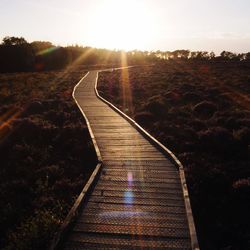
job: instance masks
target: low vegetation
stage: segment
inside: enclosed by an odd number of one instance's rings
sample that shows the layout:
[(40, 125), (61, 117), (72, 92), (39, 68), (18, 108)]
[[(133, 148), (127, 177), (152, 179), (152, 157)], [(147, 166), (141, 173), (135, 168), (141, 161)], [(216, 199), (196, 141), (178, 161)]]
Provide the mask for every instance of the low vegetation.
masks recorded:
[(128, 114), (175, 153), (184, 164), (199, 240), (203, 250), (223, 249), (250, 249), (250, 239), (250, 172), (249, 168), (250, 140), (250, 75), (250, 53), (237, 54), (226, 51), (217, 56), (213, 52), (181, 50), (169, 51), (115, 51), (77, 46), (60, 47), (46, 41), (36, 41), (29, 43), (22, 37), (5, 37), (0, 45), (0, 113), (0, 155), (1, 159), (0, 180), (0, 249), (46, 249), (49, 240), (62, 221), (96, 164), (96, 158), (86, 125), (71, 96), (72, 88), (88, 69), (116, 67), (125, 64), (125, 56), (129, 65), (143, 65), (126, 70), (100, 73), (99, 93)]
[(250, 245), (250, 169), (249, 152), (250, 144), (250, 113), (249, 88), (250, 80), (249, 76), (250, 64), (246, 62), (228, 61), (215, 62), (200, 60), (193, 61), (181, 60), (169, 60), (160, 62), (152, 66), (136, 67), (126, 70), (110, 72), (104, 72), (100, 74), (98, 89), (100, 94), (133, 118), (142, 126), (175, 153), (184, 165), (195, 220), (201, 249), (209, 250), (216, 249), (249, 249)]
[(0, 74), (0, 154), (1, 161), (0, 178), (0, 249), (46, 249), (51, 238), (55, 231), (59, 227), (92, 171), (96, 164), (96, 155), (84, 120), (71, 96), (74, 85), (84, 76), (85, 69), (78, 68), (70, 71), (49, 71), (33, 73)]

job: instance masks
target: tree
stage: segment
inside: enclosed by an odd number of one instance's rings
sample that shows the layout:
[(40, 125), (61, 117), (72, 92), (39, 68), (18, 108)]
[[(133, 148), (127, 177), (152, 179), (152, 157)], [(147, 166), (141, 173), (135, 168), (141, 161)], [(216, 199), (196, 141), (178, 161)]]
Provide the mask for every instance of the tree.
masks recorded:
[(23, 37), (17, 38), (19, 37), (5, 37), (3, 40), (2, 44), (0, 46), (0, 71), (3, 72), (10, 72), (33, 70), (34, 58), (34, 54), (31, 46)]
[(237, 54), (227, 51), (222, 51), (220, 55), (222, 59), (231, 60), (236, 59), (237, 58)]
[(1, 44), (7, 46), (11, 46), (20, 45), (27, 44), (27, 42), (23, 37), (17, 38), (19, 37), (13, 37), (5, 36), (7, 37), (3, 38), (3, 43)]
[(209, 59), (211, 54), (210, 54), (206, 51), (194, 51), (196, 52), (191, 52), (191, 59), (204, 60)]
[(213, 51), (209, 53), (209, 58), (210, 60), (215, 58), (215, 56), (216, 56), (214, 52)]
[(246, 53), (245, 59), (248, 61), (250, 61), (250, 52)]

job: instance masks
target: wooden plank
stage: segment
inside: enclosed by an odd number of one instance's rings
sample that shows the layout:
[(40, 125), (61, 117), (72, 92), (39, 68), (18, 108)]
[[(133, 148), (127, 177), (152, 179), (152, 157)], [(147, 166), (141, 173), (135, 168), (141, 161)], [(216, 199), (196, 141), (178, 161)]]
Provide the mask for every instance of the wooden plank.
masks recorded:
[(132, 155), (132, 156), (136, 154), (151, 155), (156, 155), (160, 157), (163, 155), (161, 153), (156, 151), (153, 149), (133, 149), (128, 149), (128, 148), (123, 150), (115, 149), (111, 150), (107, 149), (102, 148), (104, 149), (100, 149), (100, 150), (102, 154), (123, 155), (127, 154)]
[(86, 207), (83, 211), (83, 212), (96, 211), (96, 213), (100, 213), (117, 212), (132, 215), (136, 215), (141, 213), (152, 214), (152, 215), (156, 213), (156, 214), (160, 215), (165, 214), (163, 215), (169, 214), (169, 216), (173, 216), (176, 215), (185, 217), (185, 207), (181, 206), (182, 207), (170, 206), (161, 206), (157, 204), (133, 204), (133, 206), (127, 205), (127, 206), (122, 203), (109, 203), (99, 202), (89, 201)]
[(157, 149), (151, 145), (150, 144), (146, 144), (139, 146), (141, 145), (126, 145), (122, 144), (118, 146), (114, 145), (107, 146), (101, 145), (100, 144), (100, 148), (102, 148), (106, 150), (117, 150), (115, 149), (124, 150), (129, 149), (133, 150), (133, 149), (137, 150), (135, 149), (150, 150), (156, 150), (157, 152)]
[(120, 175), (125, 174), (126, 174), (129, 172), (133, 173), (134, 174), (141, 174), (141, 173), (153, 175), (165, 175), (165, 174), (170, 176), (174, 176), (179, 179), (179, 174), (178, 172), (173, 170), (163, 169), (157, 170), (149, 168), (147, 169), (142, 168), (138, 168), (130, 167), (132, 168), (126, 167), (128, 168), (121, 167), (107, 168), (104, 165), (102, 173), (103, 172), (105, 171), (106, 174), (113, 175), (117, 175), (117, 171), (119, 171)]
[(140, 234), (146, 236), (158, 236), (163, 237), (188, 238), (189, 234), (188, 229), (181, 229), (176, 227), (162, 228), (152, 228), (154, 227), (148, 228), (142, 227), (136, 226), (138, 227), (132, 227), (125, 225), (119, 225), (97, 224), (92, 224), (84, 223), (86, 224), (77, 223), (73, 230), (75, 232), (92, 233), (96, 233), (100, 234), (104, 233), (128, 235), (138, 235)]
[[(142, 153), (138, 154), (129, 154), (131, 153), (127, 154), (125, 153), (123, 154), (114, 154), (112, 155), (112, 159), (122, 160), (123, 159), (130, 159), (128, 160), (135, 159), (133, 160), (142, 159), (149, 160), (156, 159), (157, 159), (161, 156), (157, 155), (153, 155), (143, 154)], [(109, 155), (111, 154), (106, 154), (101, 152), (103, 157), (103, 160), (109, 160), (111, 156)]]
[(158, 151), (157, 151), (154, 149), (143, 149), (139, 148), (135, 149), (131, 149), (127, 148), (123, 149), (118, 148), (114, 149), (110, 150), (112, 149), (103, 148), (101, 151), (103, 152), (101, 153), (114, 154), (121, 154), (125, 153), (130, 154), (138, 154), (142, 153), (140, 154), (156, 155), (160, 156), (160, 157), (164, 155)]
[(171, 199), (166, 200), (162, 200), (157, 202), (155, 198), (155, 200), (147, 200), (143, 198), (124, 199), (123, 197), (105, 197), (95, 196), (91, 196), (89, 200), (89, 201), (98, 203), (100, 202), (105, 203), (118, 204), (122, 204), (126, 206), (141, 205), (156, 205), (164, 207), (170, 206), (173, 207), (185, 207), (185, 206), (183, 201), (169, 200)]
[(78, 219), (79, 224), (94, 224), (101, 225), (99, 224), (112, 225), (121, 225), (133, 227), (137, 227), (139, 223), (140, 227), (148, 228), (146, 227), (153, 228), (170, 228), (170, 227), (188, 230), (186, 221), (182, 222), (183, 221), (173, 220), (174, 221), (168, 220), (156, 220), (154, 221), (151, 217), (151, 220), (144, 220), (140, 217), (136, 218), (113, 218), (111, 217), (107, 218), (103, 217), (99, 218), (91, 216), (83, 216), (85, 217)]
[(143, 139), (141, 138), (136, 140), (130, 139), (126, 139), (126, 138), (121, 140), (121, 138), (113, 138), (112, 143), (108, 138), (102, 137), (100, 136), (98, 139), (98, 145), (109, 146), (111, 145), (115, 146), (125, 144), (133, 146), (140, 145), (147, 145)]
[(107, 179), (100, 179), (97, 183), (103, 186), (111, 186), (118, 187), (129, 188), (133, 189), (134, 187), (139, 188), (157, 188), (162, 189), (177, 190), (181, 190), (180, 185), (179, 183), (175, 182), (167, 182), (169, 183), (163, 182), (165, 183), (159, 182), (142, 182), (144, 181), (138, 182), (128, 182), (128, 180), (118, 181), (120, 180), (113, 181), (111, 184), (111, 181)]
[(117, 176), (118, 171), (119, 172), (119, 176), (124, 178), (129, 176), (134, 177), (138, 177), (143, 176), (141, 177), (156, 178), (166, 178), (179, 179), (179, 175), (175, 174), (177, 173), (162, 172), (158, 172), (154, 173), (146, 171), (141, 171), (125, 170), (127, 171), (116, 169), (112, 169), (112, 172), (109, 168), (109, 170), (104, 169), (102, 172), (102, 175), (109, 176)]
[(112, 138), (120, 137), (121, 136), (126, 138), (124, 139), (128, 138), (130, 139), (131, 138), (137, 139), (138, 138), (142, 138), (143, 140), (143, 137), (134, 131), (130, 132), (112, 132), (112, 130), (108, 130), (104, 132), (95, 132), (95, 135), (98, 136), (102, 136), (109, 137), (112, 141)]
[(104, 129), (99, 127), (94, 127), (95, 134), (96, 133), (135, 133), (137, 132), (133, 129), (131, 128), (121, 127), (123, 128), (119, 127), (114, 127), (116, 126), (108, 127), (106, 125)]
[[(127, 249), (125, 250), (132, 249), (136, 250), (147, 249), (152, 249), (177, 250), (183, 249), (190, 250), (190, 243), (188, 239), (182, 239), (168, 238), (168, 239), (160, 237), (156, 239), (148, 236), (146, 237), (136, 237), (135, 235), (131, 236), (126, 235), (119, 235), (119, 236), (111, 234), (97, 234), (99, 235), (88, 233), (89, 234), (77, 233), (71, 237), (69, 242), (66, 247), (66, 249), (73, 249), (77, 250), (88, 249)], [(97, 248), (93, 248), (93, 244), (95, 247)]]
[[(138, 177), (132, 177), (130, 181), (132, 183), (136, 182), (149, 183), (179, 183), (179, 184), (181, 183), (177, 180), (179, 179), (175, 179), (164, 177), (160, 178), (149, 176), (144, 176), (140, 178)], [(101, 175), (100, 178), (101, 180), (116, 181), (129, 181), (128, 178), (129, 177), (115, 176), (109, 176)]]
[(100, 190), (96, 189), (92, 194), (95, 196), (108, 197), (123, 197), (124, 199), (129, 198), (139, 198), (157, 200), (166, 200), (170, 199), (175, 200), (183, 200), (181, 196), (177, 193), (172, 193), (168, 194), (164, 193), (156, 193), (158, 192), (152, 193), (144, 193), (142, 189), (142, 191), (136, 191), (132, 190), (124, 192), (125, 191), (109, 190)]
[(166, 166), (173, 166), (173, 164), (167, 159), (163, 159), (165, 160), (159, 159), (161, 160), (148, 160), (150, 161), (144, 160), (123, 160), (125, 161), (109, 160), (104, 162), (105, 165), (114, 165), (119, 166), (117, 165), (128, 166), (147, 166)]
[(129, 185), (125, 186), (113, 185), (108, 185), (99, 184), (95, 189), (95, 191), (101, 191), (99, 192), (110, 191), (114, 191), (129, 192), (133, 191), (134, 192), (142, 192), (146, 194), (148, 193), (161, 194), (177, 194), (181, 196), (181, 190), (167, 188), (163, 188), (159, 189), (160, 188), (146, 187), (130, 187)]

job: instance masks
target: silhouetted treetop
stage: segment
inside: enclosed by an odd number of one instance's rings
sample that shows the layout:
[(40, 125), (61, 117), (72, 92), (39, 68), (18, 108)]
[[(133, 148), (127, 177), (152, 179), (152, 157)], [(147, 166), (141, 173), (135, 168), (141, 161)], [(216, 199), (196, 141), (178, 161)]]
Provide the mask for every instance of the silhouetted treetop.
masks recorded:
[(11, 46), (11, 45), (13, 46), (18, 45), (27, 44), (27, 42), (23, 37), (17, 38), (19, 37), (11, 37), (7, 36), (3, 38), (3, 40), (2, 45)]

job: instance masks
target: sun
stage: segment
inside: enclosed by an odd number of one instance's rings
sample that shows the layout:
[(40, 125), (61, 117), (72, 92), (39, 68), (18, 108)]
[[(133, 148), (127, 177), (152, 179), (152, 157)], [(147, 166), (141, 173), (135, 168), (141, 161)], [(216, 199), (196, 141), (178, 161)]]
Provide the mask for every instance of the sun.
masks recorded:
[(138, 1), (128, 0), (124, 1), (112, 0), (106, 0), (97, 5), (93, 13), (91, 27), (90, 31), (94, 46), (99, 47), (103, 47), (111, 49), (121, 49), (126, 50), (141, 49), (145, 49), (150, 43), (152, 37), (153, 25), (153, 19), (149, 9), (147, 5), (143, 4), (143, 1)]

